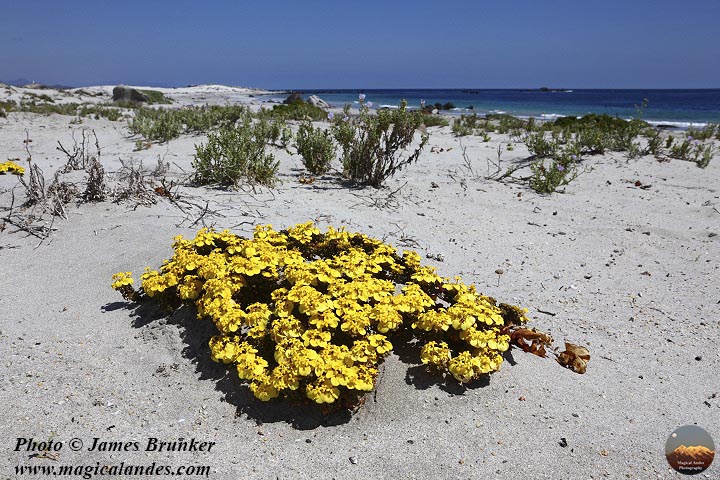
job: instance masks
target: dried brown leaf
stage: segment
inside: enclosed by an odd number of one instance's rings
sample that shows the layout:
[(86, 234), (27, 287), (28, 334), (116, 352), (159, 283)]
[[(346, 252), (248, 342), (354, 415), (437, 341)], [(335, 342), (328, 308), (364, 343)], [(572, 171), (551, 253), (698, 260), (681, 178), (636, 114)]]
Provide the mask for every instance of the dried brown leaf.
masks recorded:
[(590, 359), (590, 355), (588, 350), (586, 347), (580, 346), (565, 342), (565, 346), (566, 350), (557, 355), (557, 362), (577, 373), (582, 374), (586, 373), (587, 363)]
[(511, 342), (526, 352), (528, 352), (541, 357), (546, 357), (547, 355), (546, 347), (550, 347), (552, 344), (552, 337), (546, 333), (537, 331), (533, 329), (523, 328), (513, 329), (510, 333)]

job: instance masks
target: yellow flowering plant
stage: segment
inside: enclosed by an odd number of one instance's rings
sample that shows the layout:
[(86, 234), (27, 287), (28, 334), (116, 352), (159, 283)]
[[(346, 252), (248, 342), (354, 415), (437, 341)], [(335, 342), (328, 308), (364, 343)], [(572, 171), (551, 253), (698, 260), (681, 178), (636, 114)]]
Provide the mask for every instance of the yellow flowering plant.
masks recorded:
[(21, 166), (17, 164), (10, 160), (0, 163), (0, 175), (3, 175), (7, 173), (16, 175), (21, 176), (25, 174), (25, 169)]
[(157, 270), (145, 269), (140, 290), (133, 289), (131, 272), (114, 274), (112, 287), (133, 303), (152, 299), (172, 310), (184, 303), (196, 306), (198, 318), (212, 320), (218, 332), (209, 342), (212, 360), (234, 366), (239, 377), (248, 382), (252, 393), (261, 400), (302, 395), (319, 404), (341, 403), (355, 406), (365, 393), (374, 389), (379, 366), (405, 331), (420, 341), (420, 360), (434, 371), (466, 383), (499, 369), (511, 341), (527, 350), (539, 341), (519, 332), (534, 332), (520, 327), (527, 319), (525, 310), (482, 295), (456, 277), (454, 281), (437, 275), (434, 268), (421, 265), (419, 254), (408, 250), (399, 255), (393, 247), (366, 235), (329, 227), (324, 233), (310, 222), (277, 232), (269, 225), (256, 227), (252, 240), (224, 231), (200, 230), (194, 239), (174, 238), (174, 255)]

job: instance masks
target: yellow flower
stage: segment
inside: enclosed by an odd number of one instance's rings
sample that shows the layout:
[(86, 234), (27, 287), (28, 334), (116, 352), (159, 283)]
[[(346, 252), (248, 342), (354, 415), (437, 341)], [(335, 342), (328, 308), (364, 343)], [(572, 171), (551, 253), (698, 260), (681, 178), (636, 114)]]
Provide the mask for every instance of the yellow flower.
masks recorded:
[(367, 337), (367, 339), (370, 345), (379, 355), (383, 355), (391, 351), (392, 351), (393, 346), (384, 335), (379, 334), (375, 334)]
[(423, 363), (432, 365), (443, 368), (447, 367), (451, 357), (450, 351), (447, 343), (431, 341), (424, 345), (421, 351), (420, 358)]
[(119, 289), (126, 286), (132, 285), (134, 281), (131, 275), (131, 272), (120, 272), (113, 275), (112, 278), (115, 281), (111, 284), (113, 289)]
[(305, 346), (308, 346), (320, 348), (327, 346), (330, 341), (331, 337), (330, 332), (325, 331), (316, 329), (309, 329), (302, 334), (302, 338), (304, 342)]
[(274, 342), (280, 343), (287, 339), (301, 337), (304, 331), (304, 328), (302, 324), (297, 318), (290, 316), (286, 317), (282, 317), (274, 320), (271, 327), (271, 337)]
[(178, 287), (178, 294), (182, 300), (194, 300), (198, 298), (201, 294), (204, 283), (198, 276), (192, 275), (188, 275), (184, 277), (182, 282)]
[(292, 390), (298, 390), (300, 377), (293, 369), (292, 366), (286, 364), (282, 364), (275, 367), (272, 371), (270, 378), (273, 387), (279, 391), (287, 389)]
[(472, 380), (476, 376), (475, 367), (475, 362), (470, 352), (468, 351), (464, 351), (450, 360), (448, 369), (455, 378), (462, 383), (466, 383)]
[(246, 346), (242, 345), (236, 337), (218, 335), (210, 338), (209, 345), (212, 359), (217, 362), (228, 363), (234, 363), (238, 355), (239, 355), (247, 350)]
[(262, 357), (257, 355), (258, 351), (256, 349), (246, 342), (239, 343), (239, 345), (235, 360), (239, 377), (242, 379), (250, 380), (260, 376), (266, 373), (268, 365), (268, 362)]
[(389, 331), (395, 331), (403, 324), (403, 317), (398, 311), (397, 307), (388, 301), (387, 303), (379, 303), (373, 306), (370, 314), (371, 318), (377, 326), (377, 330), (382, 333), (386, 333)]
[(453, 323), (453, 319), (443, 307), (437, 310), (430, 310), (420, 314), (417, 318), (417, 321), (412, 324), (412, 328), (419, 329), (426, 331), (447, 331)]
[(340, 391), (338, 387), (333, 385), (330, 380), (324, 379), (319, 379), (314, 382), (308, 384), (306, 388), (306, 393), (308, 398), (320, 404), (325, 403), (332, 403), (339, 398)]
[(0, 164), (0, 175), (7, 173), (5, 172), (12, 174), (20, 176), (24, 175), (25, 169), (12, 161), (9, 160)]
[(378, 370), (376, 368), (365, 365), (359, 365), (354, 368), (353, 374), (347, 384), (347, 388), (363, 391), (371, 391), (374, 387), (374, 381), (378, 374)]
[(434, 267), (420, 267), (412, 276), (411, 274), (411, 279), (416, 282), (430, 285), (443, 282), (443, 278), (437, 275)]
[(262, 401), (268, 401), (279, 396), (279, 390), (273, 385), (273, 380), (268, 374), (263, 374), (258, 376), (250, 383), (250, 389), (254, 396)]

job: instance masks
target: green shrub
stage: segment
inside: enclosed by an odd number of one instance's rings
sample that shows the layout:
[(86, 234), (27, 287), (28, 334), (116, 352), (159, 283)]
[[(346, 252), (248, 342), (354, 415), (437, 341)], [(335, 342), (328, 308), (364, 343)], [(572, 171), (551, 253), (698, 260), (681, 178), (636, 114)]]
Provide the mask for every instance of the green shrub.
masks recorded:
[(307, 120), (314, 121), (319, 121), (327, 119), (327, 112), (321, 108), (301, 100), (288, 104), (275, 105), (271, 110), (262, 110), (260, 116), (268, 116), (275, 119), (303, 121)]
[(648, 142), (644, 152), (643, 153), (658, 156), (661, 152), (663, 140), (660, 130), (654, 129), (652, 133), (648, 133)]
[(558, 187), (568, 184), (577, 177), (578, 173), (575, 163), (567, 158), (562, 161), (553, 161), (548, 165), (541, 159), (537, 160), (530, 165), (532, 175), (528, 183), (532, 189), (539, 193), (545, 193), (549, 194), (555, 192)]
[(544, 132), (540, 131), (541, 132), (530, 133), (526, 135), (523, 141), (531, 154), (537, 157), (546, 157), (553, 156), (557, 151), (557, 144), (553, 141), (549, 140)]
[(181, 116), (171, 110), (165, 110), (145, 108), (140, 108), (136, 110), (135, 116), (129, 126), (130, 131), (135, 134), (141, 134), (146, 140), (165, 142), (178, 137), (183, 133), (183, 125)]
[(149, 100), (149, 104), (170, 104), (173, 102), (166, 97), (162, 92), (154, 90), (138, 90), (142, 93), (146, 95)]
[[(654, 130), (648, 123), (638, 118), (628, 121), (605, 114), (589, 114), (580, 118), (572, 117), (560, 117), (553, 122), (549, 122), (543, 126), (544, 130), (554, 132), (562, 132), (566, 138), (577, 136), (582, 146), (583, 153), (590, 154), (600, 154), (606, 151), (639, 151), (639, 147), (635, 140), (641, 133)], [(642, 116), (642, 109), (639, 109), (639, 116)]]
[(710, 140), (715, 134), (717, 128), (720, 135), (720, 126), (711, 123), (702, 128), (689, 127), (686, 132), (686, 136), (696, 140), (703, 141)]
[(122, 112), (119, 108), (106, 107), (98, 105), (86, 105), (79, 108), (79, 112), (78, 112), (81, 117), (93, 116), (97, 119), (101, 118), (105, 118), (111, 121), (119, 121), (122, 117)]
[(76, 103), (57, 104), (51, 103), (38, 103), (34, 101), (22, 102), (19, 107), (19, 111), (27, 112), (31, 113), (48, 115), (52, 114), (69, 115), (76, 115), (80, 105)]
[(193, 163), (195, 183), (200, 185), (217, 184), (224, 186), (235, 186), (244, 181), (253, 185), (274, 186), (277, 180), (277, 172), (279, 164), (272, 155), (266, 153), (266, 146), (267, 140), (265, 127), (259, 123), (253, 124), (250, 118), (246, 118), (241, 125), (223, 127), (217, 132), (209, 132), (207, 144), (195, 145), (196, 153)]
[(50, 103), (54, 103), (54, 99), (48, 95), (46, 94), (39, 94), (32, 92), (26, 92), (25, 95), (33, 99), (35, 99)]
[(476, 128), (478, 128), (478, 117), (476, 113), (471, 114), (473, 115), (462, 115), (458, 118), (454, 119), (452, 127), (452, 131), (455, 136), (466, 136), (474, 134)]
[(436, 127), (434, 126), (444, 127), (449, 126), (449, 121), (441, 116), (440, 115), (424, 114), (422, 116), (422, 122), (425, 127)]
[(528, 122), (508, 114), (495, 114), (491, 113), (486, 115), (486, 120), (497, 125), (495, 129), (498, 133), (505, 134), (515, 130), (519, 131), (527, 128)]
[(250, 115), (248, 109), (239, 105), (228, 105), (224, 106), (212, 105), (214, 106), (191, 107), (187, 107), (175, 110), (167, 110), (174, 112), (185, 126), (185, 132), (201, 133), (205, 133), (215, 128), (233, 125), (238, 121)]
[(135, 117), (128, 127), (133, 134), (139, 134), (148, 140), (165, 142), (178, 137), (184, 133), (205, 133), (215, 128), (233, 125), (239, 120), (250, 117), (249, 111), (245, 107), (235, 105), (217, 106), (189, 107), (177, 109), (157, 109), (142, 107), (136, 109)]
[(415, 131), (422, 123), (422, 113), (406, 111), (407, 102), (403, 101), (397, 110), (379, 110), (376, 115), (372, 115), (366, 105), (361, 101), (360, 115), (355, 122), (345, 121), (333, 124), (333, 134), (343, 150), (342, 156), (344, 173), (350, 180), (365, 185), (370, 185), (377, 188), (388, 178), (407, 165), (417, 160), (428, 139), (427, 135), (423, 134), (419, 145), (407, 158), (401, 158), (401, 151), (405, 149), (412, 143)]
[(707, 167), (715, 152), (715, 150), (712, 144), (706, 144), (694, 139), (690, 136), (682, 141), (674, 144), (670, 147), (669, 156), (672, 158), (694, 162), (698, 167), (703, 168)]
[(312, 175), (321, 175), (326, 173), (329, 169), (335, 155), (335, 148), (330, 131), (319, 128), (314, 128), (310, 122), (305, 122), (300, 125), (296, 138), (297, 150), (301, 156), (304, 166)]
[(16, 102), (11, 100), (7, 100), (9, 101), (0, 101), (0, 109), (4, 110), (7, 113), (11, 112), (17, 109), (18, 106)]
[(261, 116), (258, 120), (257, 128), (261, 136), (265, 138), (267, 144), (282, 148), (287, 149), (289, 144), (292, 140), (292, 132), (284, 119), (280, 118), (275, 119), (275, 118), (265, 116)]

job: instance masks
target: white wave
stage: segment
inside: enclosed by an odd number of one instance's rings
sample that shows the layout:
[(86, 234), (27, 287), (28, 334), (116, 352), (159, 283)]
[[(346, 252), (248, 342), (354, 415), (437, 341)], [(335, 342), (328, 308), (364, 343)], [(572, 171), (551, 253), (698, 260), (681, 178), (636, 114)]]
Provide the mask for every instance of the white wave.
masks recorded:
[[(566, 115), (551, 113), (550, 114), (542, 113), (541, 115), (540, 113), (540, 118), (545, 119), (551, 119), (564, 118)], [(581, 117), (576, 117), (579, 118)]]
[(696, 128), (704, 128), (709, 124), (706, 122), (691, 122), (669, 121), (663, 121), (647, 120), (648, 123), (654, 126), (662, 125), (666, 125), (682, 129), (686, 129), (691, 127)]

